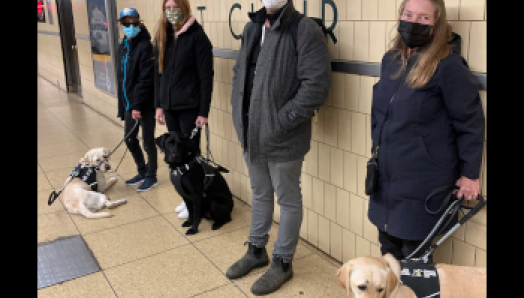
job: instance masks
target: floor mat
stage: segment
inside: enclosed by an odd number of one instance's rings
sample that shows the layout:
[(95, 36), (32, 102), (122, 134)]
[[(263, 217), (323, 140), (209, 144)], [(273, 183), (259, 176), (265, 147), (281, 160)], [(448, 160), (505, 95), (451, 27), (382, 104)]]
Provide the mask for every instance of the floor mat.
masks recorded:
[(42, 244), (37, 247), (38, 263), (38, 276), (37, 280), (39, 289), (79, 277), (99, 271), (100, 268), (98, 263), (89, 249), (81, 236), (75, 236), (60, 238), (52, 242)]

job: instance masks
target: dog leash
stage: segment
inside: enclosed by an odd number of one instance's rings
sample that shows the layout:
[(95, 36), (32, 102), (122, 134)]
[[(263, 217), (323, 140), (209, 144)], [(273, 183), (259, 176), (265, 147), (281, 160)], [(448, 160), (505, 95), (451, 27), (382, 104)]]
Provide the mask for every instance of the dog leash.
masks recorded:
[[(70, 181), (75, 177), (78, 176), (79, 173), (73, 170), (67, 179), (64, 185), (58, 193), (55, 192), (57, 191), (52, 191), (48, 199), (48, 206), (51, 206), (58, 197), (62, 192)], [(125, 140), (134, 131), (138, 125), (139, 122), (138, 119), (135, 119), (135, 123), (133, 127), (130, 131), (120, 142), (104, 159), (99, 165), (95, 167), (95, 171), (99, 170), (101, 165), (106, 162), (109, 158), (118, 148)], [(116, 168), (113, 172), (109, 172), (107, 173), (112, 173), (117, 171), (117, 170), (124, 158), (127, 152), (128, 148), (127, 147), (125, 152), (123, 156)]]

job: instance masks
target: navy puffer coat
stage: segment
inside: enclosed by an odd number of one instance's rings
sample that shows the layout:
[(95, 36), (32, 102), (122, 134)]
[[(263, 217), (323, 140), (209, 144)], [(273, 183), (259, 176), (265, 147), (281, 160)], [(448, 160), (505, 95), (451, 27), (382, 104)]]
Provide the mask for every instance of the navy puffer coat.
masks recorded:
[[(479, 178), (484, 140), (485, 120), (479, 95), (479, 82), (471, 73), (464, 58), (454, 51), (440, 61), (434, 74), (426, 86), (415, 90), (407, 86), (405, 77), (415, 62), (417, 53), (412, 54), (407, 62), (406, 72), (398, 79), (390, 78), (399, 71), (401, 56), (394, 57), (390, 51), (383, 56), (380, 79), (373, 87), (372, 118), (372, 130), (373, 152), (379, 143), (379, 136), (382, 128), (378, 153), (379, 174), (378, 179), (378, 188), (369, 200), (368, 218), (378, 229), (398, 238), (409, 240), (422, 240), (427, 236), (441, 215), (430, 215), (425, 208), (425, 199), (432, 190), (445, 185), (454, 185), (461, 175), (473, 180)], [(436, 211), (442, 203), (447, 192), (441, 192), (428, 202), (428, 209)]]

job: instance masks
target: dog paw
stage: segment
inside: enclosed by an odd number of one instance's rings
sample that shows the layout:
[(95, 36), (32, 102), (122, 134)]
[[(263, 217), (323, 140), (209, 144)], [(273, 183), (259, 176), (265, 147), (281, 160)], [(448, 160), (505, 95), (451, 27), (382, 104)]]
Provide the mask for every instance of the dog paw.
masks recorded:
[(223, 223), (214, 223), (212, 226), (212, 230), (217, 230), (225, 224)]
[(192, 235), (198, 233), (198, 230), (196, 230), (192, 228), (191, 228), (186, 231), (186, 235)]
[(182, 227), (190, 227), (192, 224), (193, 223), (189, 221), (185, 221), (182, 225)]

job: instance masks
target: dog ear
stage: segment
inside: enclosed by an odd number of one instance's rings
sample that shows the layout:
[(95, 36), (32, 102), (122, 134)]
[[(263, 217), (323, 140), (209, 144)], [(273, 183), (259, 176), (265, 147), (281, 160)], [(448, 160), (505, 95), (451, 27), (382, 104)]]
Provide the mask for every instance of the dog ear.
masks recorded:
[(388, 266), (387, 274), (386, 289), (385, 297), (388, 298), (394, 290), (398, 287), (400, 278), (400, 265), (399, 261), (390, 254), (389, 253), (385, 255), (384, 254), (383, 258), (386, 262)]
[(347, 296), (353, 297), (353, 293), (350, 287), (350, 279), (351, 273), (354, 269), (354, 265), (353, 265), (350, 260), (349, 262), (345, 263), (342, 267), (337, 270), (337, 274), (341, 287), (345, 288)]
[(83, 158), (80, 159), (79, 163), (84, 164), (86, 164), (90, 166), (92, 161), (90, 152), (89, 152), (85, 154)]

